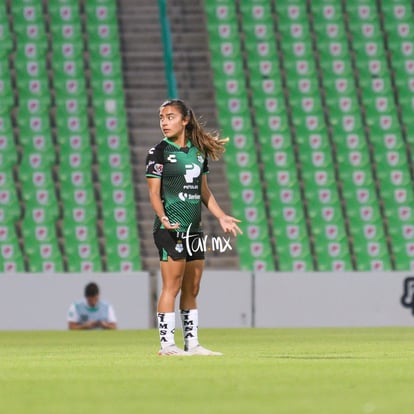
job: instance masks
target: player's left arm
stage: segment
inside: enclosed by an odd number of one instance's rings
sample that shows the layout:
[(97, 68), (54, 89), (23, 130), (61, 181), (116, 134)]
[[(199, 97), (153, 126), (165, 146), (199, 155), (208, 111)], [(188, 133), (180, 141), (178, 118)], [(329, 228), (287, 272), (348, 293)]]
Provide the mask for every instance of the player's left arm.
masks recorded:
[(208, 185), (207, 174), (202, 174), (201, 194), (201, 198), (203, 203), (208, 209), (218, 220), (222, 228), (225, 233), (232, 233), (235, 237), (238, 234), (243, 234), (242, 231), (237, 224), (241, 220), (228, 215), (222, 210), (210, 189)]

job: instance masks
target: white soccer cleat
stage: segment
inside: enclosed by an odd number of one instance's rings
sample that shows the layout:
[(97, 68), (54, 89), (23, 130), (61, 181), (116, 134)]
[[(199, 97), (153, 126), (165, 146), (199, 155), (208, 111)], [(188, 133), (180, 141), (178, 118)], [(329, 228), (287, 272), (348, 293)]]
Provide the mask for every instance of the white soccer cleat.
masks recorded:
[(160, 349), (158, 353), (159, 356), (189, 356), (189, 354), (183, 350), (179, 348), (175, 345), (170, 345), (170, 346), (163, 348)]
[(209, 356), (221, 356), (224, 355), (220, 352), (211, 351), (211, 350), (205, 348), (200, 345), (197, 345), (197, 346), (186, 351), (186, 353), (190, 355)]

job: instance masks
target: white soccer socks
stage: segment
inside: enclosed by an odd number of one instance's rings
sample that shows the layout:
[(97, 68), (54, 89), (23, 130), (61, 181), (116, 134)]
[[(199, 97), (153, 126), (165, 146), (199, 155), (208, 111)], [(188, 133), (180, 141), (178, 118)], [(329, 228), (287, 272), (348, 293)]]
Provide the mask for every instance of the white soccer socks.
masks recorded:
[(161, 356), (189, 356), (189, 354), (175, 345), (174, 332), (175, 334), (175, 312), (163, 313), (157, 313), (160, 342), (161, 346), (158, 355)]
[(222, 354), (218, 352), (211, 351), (199, 345), (198, 340), (198, 309), (192, 309), (188, 310), (181, 310), (180, 313), (182, 324), (184, 340), (184, 351), (176, 346), (174, 337), (175, 329), (175, 312), (161, 313), (160, 311), (157, 315), (161, 348), (157, 355), (176, 356), (203, 355), (217, 356)]
[(182, 324), (184, 340), (184, 348), (187, 354), (191, 355), (208, 356), (220, 356), (224, 354), (218, 352), (212, 351), (201, 346), (198, 341), (198, 309), (191, 309), (189, 310), (180, 310), (181, 316)]
[(158, 322), (158, 326), (160, 339), (161, 349), (166, 348), (170, 346), (175, 345), (174, 335), (175, 329), (175, 312), (162, 313), (157, 313)]
[(180, 310), (182, 325), (184, 340), (184, 347), (185, 351), (195, 348), (198, 344), (198, 309), (191, 309), (189, 310)]

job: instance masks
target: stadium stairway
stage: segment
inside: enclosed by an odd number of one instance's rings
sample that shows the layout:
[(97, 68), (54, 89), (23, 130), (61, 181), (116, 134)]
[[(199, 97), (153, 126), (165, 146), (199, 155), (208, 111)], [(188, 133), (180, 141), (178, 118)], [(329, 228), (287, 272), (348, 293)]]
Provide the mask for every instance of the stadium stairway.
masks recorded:
[[(158, 269), (158, 258), (152, 239), (153, 212), (148, 200), (147, 187), (144, 174), (146, 153), (150, 147), (161, 140), (161, 134), (159, 130), (157, 108), (166, 98), (166, 83), (158, 6), (153, 0), (118, 0), (118, 15), (121, 31), (121, 42), (123, 61), (126, 102), (132, 152), (134, 179), (137, 189), (137, 204), (143, 268), (151, 270)], [(202, 115), (208, 129), (215, 129), (217, 125), (208, 58), (208, 47), (204, 30), (203, 15), (200, 1), (169, 2), (168, 9), (171, 14), (171, 30), (173, 38), (174, 60), (179, 96), (191, 104), (196, 114)], [(211, 187), (224, 209), (230, 211), (227, 182), (223, 178), (225, 174), (223, 162), (213, 163), (212, 173), (209, 178)], [(238, 257), (236, 251), (232, 250), (221, 254), (214, 252), (207, 254), (206, 267), (213, 269), (238, 269)], [(205, 209), (204, 214), (204, 232), (210, 236), (221, 234), (216, 221)]]
[[(168, 7), (174, 57), (174, 68), (179, 96), (191, 106), (196, 114), (210, 131), (219, 131), (210, 60), (203, 1), (184, 0), (169, 2)], [(229, 184), (227, 179), (223, 179), (226, 175), (226, 166), (223, 158), (218, 161), (210, 161), (211, 172), (209, 176), (209, 185), (221, 206), (226, 212), (230, 213), (232, 209), (229, 193)], [(218, 252), (207, 253), (206, 266), (210, 268), (225, 269), (234, 269), (239, 267), (239, 261), (235, 241), (232, 245), (233, 250), (222, 253)], [(203, 216), (205, 233), (211, 236), (223, 234), (216, 219), (204, 207)]]
[(150, 0), (143, 0), (138, 2), (133, 0), (119, 0), (118, 5), (118, 14), (123, 64), (125, 93), (133, 168), (133, 175), (136, 188), (137, 212), (140, 218), (138, 225), (139, 227), (143, 269), (154, 269), (158, 266), (158, 262), (152, 238), (153, 212), (148, 200), (148, 194), (145, 179), (145, 160), (148, 149), (155, 143), (160, 140), (160, 132), (158, 126), (157, 109), (161, 101), (165, 99), (166, 89), (161, 36), (157, 3)]

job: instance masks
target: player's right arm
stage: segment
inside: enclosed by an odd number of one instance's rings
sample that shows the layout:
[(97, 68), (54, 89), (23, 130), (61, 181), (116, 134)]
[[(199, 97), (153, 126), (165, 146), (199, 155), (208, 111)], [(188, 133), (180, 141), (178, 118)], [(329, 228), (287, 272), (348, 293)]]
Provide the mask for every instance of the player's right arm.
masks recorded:
[(170, 223), (169, 219), (165, 212), (161, 194), (161, 185), (163, 169), (163, 157), (162, 152), (158, 147), (154, 147), (149, 150), (146, 161), (146, 173), (150, 202), (155, 214), (157, 215), (165, 229), (172, 230), (179, 228), (179, 223)]
[(165, 229), (169, 230), (173, 230), (179, 228), (179, 223), (171, 223), (166, 215), (164, 208), (164, 205), (161, 198), (161, 181), (159, 178), (155, 178), (149, 177), (147, 181), (149, 192), (149, 196), (152, 207), (155, 213), (159, 218)]

